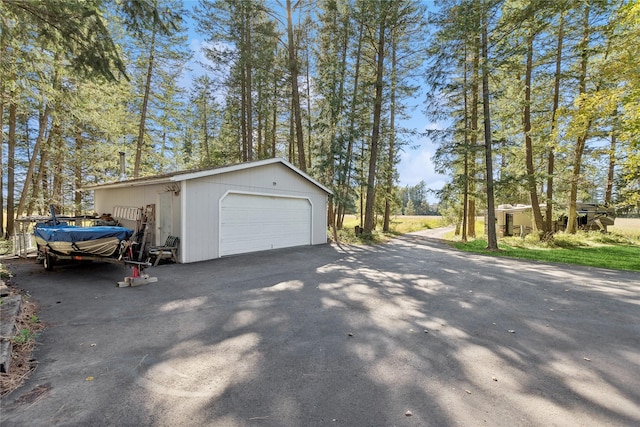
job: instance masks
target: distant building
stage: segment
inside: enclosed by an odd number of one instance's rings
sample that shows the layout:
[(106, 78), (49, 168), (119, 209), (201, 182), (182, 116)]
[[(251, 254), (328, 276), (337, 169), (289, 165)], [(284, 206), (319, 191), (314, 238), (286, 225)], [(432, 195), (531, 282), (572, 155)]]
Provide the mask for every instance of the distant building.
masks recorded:
[[(535, 228), (532, 206), (519, 204), (515, 205), (506, 204), (502, 204), (495, 210), (497, 223), (497, 229), (498, 235), (503, 237), (517, 235), (524, 236), (532, 232)], [(576, 203), (578, 228), (584, 230), (598, 230), (606, 232), (608, 226), (613, 225), (615, 220), (615, 213), (614, 209), (601, 205), (589, 203)], [(558, 219), (553, 221), (553, 232), (565, 231), (568, 220), (568, 208)], [(544, 217), (546, 207), (545, 203), (540, 205)]]

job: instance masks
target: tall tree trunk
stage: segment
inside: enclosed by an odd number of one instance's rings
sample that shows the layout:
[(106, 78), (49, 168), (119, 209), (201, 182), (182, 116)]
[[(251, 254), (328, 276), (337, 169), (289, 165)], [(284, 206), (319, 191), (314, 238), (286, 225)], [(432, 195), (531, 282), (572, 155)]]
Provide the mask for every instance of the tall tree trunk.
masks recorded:
[[(349, 117), (349, 125), (347, 147), (344, 169), (346, 173), (340, 186), (342, 205), (340, 215), (338, 221), (338, 229), (342, 229), (342, 226), (346, 209), (345, 204), (351, 188), (350, 184), (351, 179), (353, 152), (356, 112), (359, 87), (361, 57), (363, 38), (364, 26), (362, 21), (359, 26), (358, 41), (356, 52), (356, 62), (354, 68), (354, 78)], [(360, 224), (361, 228), (363, 224), (361, 218)], [(361, 215), (362, 213), (362, 205), (361, 207)]]
[[(5, 94), (6, 87), (5, 86), (5, 79), (0, 79), (0, 237), (4, 237), (5, 233), (4, 222), (5, 224), (4, 205), (4, 170), (5, 170), (3, 161), (4, 131)], [(0, 32), (0, 58), (5, 58), (6, 52), (6, 32)]]
[(14, 99), (15, 93), (11, 91), (10, 95), (9, 106), (8, 129), (8, 141), (7, 164), (7, 225), (5, 233), (5, 237), (8, 238), (15, 234), (15, 195), (15, 159), (17, 114), (16, 113), (17, 107)]
[(36, 209), (40, 213), (47, 212), (45, 198), (48, 196), (45, 190), (48, 190), (48, 186), (46, 186), (46, 171), (52, 144), (52, 140), (55, 134), (54, 132), (49, 132), (47, 139), (40, 151), (40, 159), (38, 167), (38, 171), (33, 187), (32, 196), (27, 207), (26, 214), (31, 215)]
[(557, 124), (557, 113), (559, 106), (559, 100), (562, 65), (562, 56), (564, 32), (564, 12), (561, 12), (558, 33), (558, 37), (556, 57), (556, 66), (554, 78), (554, 88), (552, 112), (551, 127), (551, 143), (549, 149), (547, 162), (546, 216), (547, 232), (551, 233), (555, 231), (553, 225), (553, 192), (555, 168), (555, 150), (556, 142), (555, 131)]
[[(338, 86), (337, 95), (335, 92), (335, 84), (333, 87), (334, 91), (330, 105), (331, 117), (330, 121), (331, 125), (331, 140), (329, 149), (329, 153), (338, 153), (338, 159), (337, 164), (334, 168), (334, 161), (330, 161), (329, 169), (328, 180), (333, 180), (337, 168), (337, 191), (340, 197), (336, 198), (335, 205), (336, 210), (333, 223), (337, 229), (341, 229), (348, 192), (346, 185), (350, 160), (349, 145), (352, 141), (348, 138), (346, 150), (343, 151), (342, 140), (337, 138), (337, 130), (340, 122), (344, 116), (342, 99), (344, 98), (345, 85), (346, 81), (346, 68), (348, 48), (348, 39), (345, 35), (347, 31), (345, 22), (344, 34), (341, 30), (337, 36), (342, 38), (342, 44), (340, 54), (339, 66)], [(334, 24), (337, 18), (334, 14)], [(339, 101), (336, 106), (336, 100)]]
[(291, 100), (290, 108), (289, 121), (289, 134), (288, 155), (288, 159), (290, 163), (295, 163), (294, 156), (295, 158), (295, 122), (293, 112), (294, 107), (293, 106), (293, 101)]
[(142, 154), (144, 145), (144, 140), (146, 124), (146, 119), (148, 107), (148, 102), (151, 90), (151, 84), (154, 67), (155, 41), (156, 37), (156, 18), (154, 17), (153, 27), (150, 45), (149, 48), (149, 55), (147, 71), (143, 98), (143, 102), (141, 108), (140, 120), (138, 130), (138, 136), (136, 144), (136, 150), (133, 175), (137, 179), (140, 175)]
[(481, 83), (479, 66), (481, 44), (479, 35), (474, 38), (474, 50), (472, 60), (471, 108), (471, 122), (470, 141), (469, 145), (471, 149), (468, 165), (467, 177), (468, 189), (468, 194), (467, 233), (469, 237), (476, 238), (476, 229), (475, 225), (476, 217), (476, 195), (477, 189), (476, 176), (477, 172), (476, 163), (476, 159), (478, 152), (478, 148), (479, 110), (478, 112), (480, 84)]
[(610, 138), (609, 161), (608, 169), (607, 180), (604, 202), (605, 206), (610, 206), (612, 201), (613, 188), (614, 174), (616, 162), (616, 148), (617, 140), (616, 133), (617, 111), (614, 112), (613, 120), (614, 124), (613, 123)]
[(360, 182), (360, 221), (359, 225), (362, 230), (364, 227), (364, 215), (365, 209), (364, 205), (365, 193), (366, 192), (364, 175), (365, 167), (365, 138), (362, 138), (361, 142), (360, 153), (360, 174), (359, 178)]
[(82, 207), (82, 194), (79, 190), (82, 186), (82, 162), (79, 160), (82, 158), (83, 140), (81, 131), (77, 128), (74, 136), (75, 144), (75, 162), (73, 166), (74, 170), (74, 186), (76, 191), (74, 193), (74, 215), (79, 216), (83, 214)]
[(298, 82), (298, 68), (296, 50), (296, 46), (293, 35), (292, 10), (291, 0), (286, 0), (287, 18), (288, 44), (289, 68), (291, 80), (292, 98), (292, 103), (295, 126), (295, 139), (298, 157), (298, 167), (304, 172), (306, 172), (306, 162), (301, 113), (299, 93)]
[(494, 199), (493, 168), (492, 167), (492, 142), (490, 112), (489, 80), (488, 59), (488, 28), (487, 11), (483, 0), (482, 25), (482, 87), (483, 103), (484, 125), (485, 157), (487, 196), (487, 240), (488, 244), (487, 249), (493, 251), (498, 250), (496, 230)]
[(63, 166), (65, 158), (65, 154), (64, 141), (62, 137), (62, 133), (60, 123), (55, 120), (51, 130), (51, 132), (54, 145), (53, 183), (51, 204), (55, 207), (55, 211), (62, 214), (65, 213), (64, 207), (63, 186)]
[(533, 44), (535, 33), (530, 27), (527, 42), (527, 50), (525, 74), (525, 93), (523, 118), (525, 142), (525, 158), (527, 173), (527, 181), (531, 204), (533, 212), (535, 225), (538, 231), (544, 232), (546, 227), (543, 219), (538, 198), (535, 171), (533, 161), (533, 146), (531, 136), (531, 92), (533, 59)]
[(246, 161), (253, 161), (253, 106), (252, 95), (253, 95), (252, 78), (253, 68), (252, 63), (252, 29), (250, 11), (246, 10), (245, 13), (245, 37), (246, 53), (244, 61), (246, 84), (245, 97), (246, 95), (246, 128), (247, 132), (246, 155)]
[(309, 49), (309, 44), (307, 44), (306, 57), (306, 90), (307, 112), (307, 151), (308, 155), (307, 164), (308, 168), (312, 168), (312, 122), (311, 99), (311, 89)]
[(27, 204), (25, 212), (26, 216), (32, 215), (37, 205), (38, 211), (41, 204), (39, 198), (40, 200), (41, 187), (40, 183), (42, 182), (41, 174), (44, 166), (44, 159), (47, 157), (45, 153), (47, 152), (46, 146), (42, 148), (40, 155), (40, 159), (36, 175), (33, 179), (34, 184), (31, 188), (31, 195)]
[(247, 121), (247, 96), (246, 73), (246, 68), (242, 66), (241, 74), (242, 72), (241, 91), (241, 116), (240, 125), (242, 138), (241, 145), (241, 158), (242, 162), (248, 161), (248, 141), (249, 125)]
[[(274, 158), (276, 157), (276, 152), (277, 130), (277, 102), (273, 102), (272, 120), (271, 127), (271, 157)], [(278, 80), (274, 73), (274, 91), (273, 93), (275, 101), (277, 99), (278, 89)]]
[(40, 215), (46, 215), (50, 212), (49, 207), (47, 204), (51, 198), (51, 194), (49, 186), (49, 159), (51, 143), (51, 132), (50, 136), (47, 141), (46, 144), (44, 156), (45, 156), (45, 160), (44, 164), (39, 173), (38, 178), (41, 188), (42, 197), (41, 195), (42, 206), (38, 207)]
[(264, 103), (263, 96), (263, 85), (262, 80), (258, 86), (257, 93), (258, 99), (257, 103), (259, 107), (258, 108), (256, 122), (257, 122), (256, 139), (257, 139), (256, 156), (258, 160), (265, 158), (264, 153), (264, 145), (263, 141), (264, 135), (263, 129), (264, 123), (264, 118), (262, 104)]
[(208, 119), (209, 121), (207, 105), (208, 107), (208, 101), (205, 96), (206, 92), (202, 96), (202, 109), (203, 133), (203, 144), (204, 158), (205, 166), (209, 167), (212, 166), (211, 153), (209, 145), (209, 138)]
[[(4, 187), (4, 173), (1, 171), (4, 171), (3, 151), (4, 141), (4, 112), (5, 100), (4, 96), (5, 92), (4, 81), (0, 83), (0, 237), (3, 237), (5, 235), (4, 224), (4, 193), (2, 190)], [(3, 43), (0, 43), (0, 49), (3, 49), (3, 54), (4, 52)]]
[(39, 118), (39, 129), (38, 134), (31, 158), (30, 158), (27, 172), (19, 203), (15, 213), (15, 217), (22, 215), (24, 209), (26, 204), (27, 196), (29, 193), (29, 189), (32, 183), (32, 179), (35, 167), (36, 159), (40, 152), (42, 143), (44, 139), (45, 132), (48, 122), (50, 111), (49, 105), (47, 104), (44, 109)]
[(467, 226), (469, 181), (468, 177), (469, 163), (469, 119), (468, 115), (469, 111), (468, 106), (468, 79), (467, 75), (468, 71), (467, 59), (467, 49), (465, 44), (464, 80), (463, 82), (464, 122), (464, 140), (463, 177), (464, 181), (463, 186), (463, 207), (461, 223), (462, 225), (462, 233), (461, 238), (463, 242), (467, 242)]
[(369, 165), (366, 194), (366, 202), (363, 232), (369, 234), (375, 229), (375, 214), (374, 210), (375, 204), (375, 185), (378, 145), (379, 141), (382, 107), (385, 46), (386, 16), (386, 11), (382, 10), (380, 18), (378, 39), (377, 46), (377, 60), (374, 104), (373, 115), (373, 127), (371, 135)]
[(383, 224), (383, 232), (390, 232), (390, 226), (391, 204), (393, 197), (394, 172), (396, 151), (395, 142), (395, 122), (397, 71), (396, 41), (395, 32), (392, 34), (391, 55), (391, 91), (390, 98), (391, 102), (390, 109), (390, 126), (389, 131), (388, 164), (386, 174), (385, 205)]
[[(588, 119), (585, 127), (577, 138), (573, 159), (573, 165), (570, 183), (570, 190), (569, 211), (567, 229), (568, 233), (575, 234), (577, 230), (577, 198), (578, 188), (581, 172), (582, 157), (586, 143), (586, 141), (591, 123), (591, 119)], [(588, 49), (590, 34), (589, 22), (590, 4), (586, 3), (583, 21), (583, 36), (580, 44), (581, 56), (579, 82), (579, 96), (582, 97), (586, 92), (586, 84), (588, 57), (589, 55)]]

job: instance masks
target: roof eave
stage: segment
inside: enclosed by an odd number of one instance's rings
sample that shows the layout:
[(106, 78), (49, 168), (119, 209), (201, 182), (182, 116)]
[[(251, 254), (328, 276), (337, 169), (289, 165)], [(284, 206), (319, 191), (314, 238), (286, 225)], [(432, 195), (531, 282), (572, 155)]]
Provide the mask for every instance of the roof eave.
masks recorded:
[(126, 188), (142, 186), (154, 184), (162, 184), (166, 183), (173, 182), (173, 177), (162, 177), (162, 178), (142, 180), (138, 181), (125, 181), (102, 184), (98, 184), (89, 186), (82, 187), (77, 191), (89, 191), (105, 189)]
[(191, 172), (177, 173), (173, 175), (154, 178), (116, 182), (83, 187), (78, 191), (87, 191), (107, 189), (124, 188), (184, 181), (204, 177), (222, 174), (262, 166), (276, 163), (280, 163), (287, 167), (330, 195), (333, 195), (332, 191), (287, 161), (281, 158), (270, 158), (250, 163), (243, 163), (212, 169)]

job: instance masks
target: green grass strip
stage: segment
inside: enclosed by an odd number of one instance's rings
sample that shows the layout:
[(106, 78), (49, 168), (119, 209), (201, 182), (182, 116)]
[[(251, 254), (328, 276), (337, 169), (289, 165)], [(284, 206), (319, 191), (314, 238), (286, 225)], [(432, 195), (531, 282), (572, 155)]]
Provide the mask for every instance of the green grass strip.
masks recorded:
[[(563, 241), (555, 242), (551, 245), (542, 243), (535, 245), (529, 241), (519, 246), (505, 243), (499, 243), (500, 251), (486, 251), (487, 241), (480, 239), (467, 242), (452, 242), (453, 246), (460, 250), (494, 256), (510, 257), (556, 263), (563, 263), (610, 269), (619, 270), (640, 271), (640, 245), (628, 243), (605, 244), (588, 240), (572, 242)], [(510, 244), (514, 240), (509, 239)]]

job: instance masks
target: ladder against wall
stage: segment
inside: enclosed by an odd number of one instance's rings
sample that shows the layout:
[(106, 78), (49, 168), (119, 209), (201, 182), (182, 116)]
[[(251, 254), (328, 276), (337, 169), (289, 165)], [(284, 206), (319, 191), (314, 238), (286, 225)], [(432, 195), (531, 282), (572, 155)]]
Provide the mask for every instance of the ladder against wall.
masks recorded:
[(139, 221), (143, 213), (142, 208), (135, 207), (119, 206), (115, 206), (113, 212), (113, 217), (119, 220)]
[(138, 258), (140, 262), (142, 260), (143, 256), (147, 249), (155, 244), (154, 232), (155, 228), (155, 204), (150, 204), (145, 207), (141, 218), (139, 232), (141, 235), (140, 243), (141, 245)]
[(139, 260), (142, 260), (145, 249), (155, 244), (155, 204), (150, 204), (143, 207), (115, 206), (113, 210), (113, 217), (116, 218), (121, 225), (135, 230), (133, 239), (141, 246), (137, 250)]
[(149, 228), (148, 232), (152, 235), (155, 225), (155, 204), (150, 204), (143, 207), (117, 206), (113, 207), (113, 217), (119, 221), (122, 226), (134, 229), (135, 232), (141, 234), (145, 228)]

